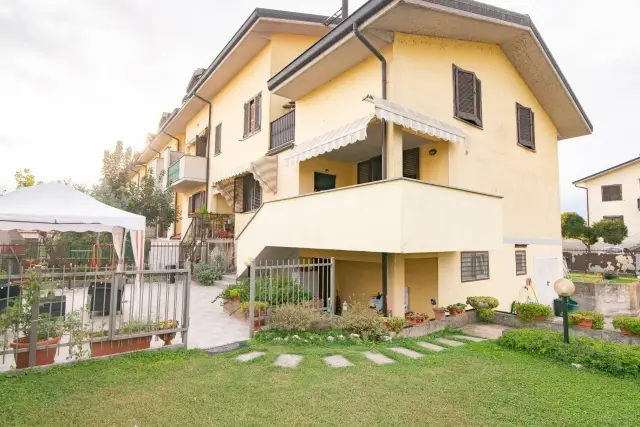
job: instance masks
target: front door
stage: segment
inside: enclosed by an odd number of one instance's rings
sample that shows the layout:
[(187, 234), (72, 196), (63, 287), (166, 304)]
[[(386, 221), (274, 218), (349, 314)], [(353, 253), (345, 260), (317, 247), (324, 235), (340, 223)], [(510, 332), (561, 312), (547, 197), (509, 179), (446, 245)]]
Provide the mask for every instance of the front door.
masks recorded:
[(330, 190), (336, 188), (336, 176), (328, 174), (316, 172), (314, 174), (314, 192)]
[(555, 282), (558, 278), (559, 270), (558, 258), (552, 257), (536, 257), (534, 260), (534, 274), (533, 281), (536, 295), (539, 303), (553, 307), (553, 300), (558, 297), (553, 286)]

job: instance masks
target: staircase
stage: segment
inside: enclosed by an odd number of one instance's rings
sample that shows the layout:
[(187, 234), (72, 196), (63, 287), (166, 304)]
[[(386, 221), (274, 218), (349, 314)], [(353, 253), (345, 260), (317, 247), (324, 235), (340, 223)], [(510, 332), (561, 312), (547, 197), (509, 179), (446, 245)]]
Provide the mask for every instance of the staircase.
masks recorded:
[(214, 241), (221, 241), (219, 239), (224, 239), (233, 243), (234, 233), (234, 226), (233, 215), (221, 214), (199, 214), (193, 217), (188, 227), (180, 244), (180, 261), (184, 262), (188, 260), (193, 263), (202, 262), (210, 263), (209, 254), (207, 253), (210, 248), (207, 242)]

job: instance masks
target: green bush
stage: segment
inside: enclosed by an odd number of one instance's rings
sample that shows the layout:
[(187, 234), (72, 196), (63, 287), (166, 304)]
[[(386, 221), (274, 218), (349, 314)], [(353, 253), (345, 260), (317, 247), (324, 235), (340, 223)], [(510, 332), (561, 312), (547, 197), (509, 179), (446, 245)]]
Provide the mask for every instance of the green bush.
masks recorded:
[[(309, 301), (313, 299), (313, 294), (300, 285), (296, 280), (283, 277), (264, 279), (256, 280), (255, 291), (255, 301), (268, 301), (271, 305), (294, 304)], [(231, 299), (233, 290), (237, 290), (241, 302), (248, 302), (250, 298), (250, 284), (248, 280), (242, 282), (228, 287), (223, 290), (221, 294), (221, 298), (226, 299)]]
[(338, 329), (342, 329), (352, 333), (356, 333), (362, 335), (366, 335), (373, 339), (386, 333), (382, 324), (382, 319), (378, 314), (376, 310), (371, 308), (363, 302), (357, 301), (350, 304), (346, 313), (339, 317), (338, 325)]
[(640, 317), (622, 316), (615, 316), (613, 319), (613, 326), (617, 329), (626, 329), (635, 334), (640, 334)]
[(405, 319), (401, 317), (395, 316), (394, 317), (386, 318), (385, 322), (386, 321), (388, 325), (389, 329), (397, 333), (399, 333), (402, 331), (405, 324)]
[(198, 263), (194, 265), (194, 274), (197, 282), (201, 284), (209, 286), (213, 285), (215, 281), (220, 280), (222, 277), (223, 270), (221, 265), (217, 263), (212, 264)]
[(319, 331), (331, 329), (332, 325), (332, 318), (327, 314), (316, 310), (312, 303), (308, 302), (304, 302), (299, 304), (283, 304), (275, 308), (271, 314), (270, 318), (269, 329), (280, 331), (295, 331), (299, 332), (310, 331)]
[(591, 311), (578, 311), (569, 314), (569, 321), (570, 325), (575, 325), (583, 320), (592, 320), (592, 329), (602, 329), (604, 325), (604, 316), (600, 313), (595, 312)]
[(571, 338), (570, 344), (564, 344), (562, 333), (544, 329), (516, 329), (505, 331), (497, 341), (499, 345), (505, 348), (526, 352), (533, 355), (542, 356), (565, 363), (575, 363), (619, 377), (625, 377), (640, 378), (640, 346), (634, 346), (584, 337)]
[(477, 311), (477, 316), (480, 321), (487, 323), (491, 323), (493, 320), (495, 314), (493, 310), (489, 308), (478, 308)]
[(483, 308), (493, 309), (499, 306), (499, 302), (495, 297), (481, 296), (473, 296), (467, 298), (466, 303), (476, 309)]
[(551, 307), (543, 304), (535, 303), (519, 303), (515, 305), (517, 315), (524, 321), (530, 321), (537, 317), (542, 317), (547, 318), (552, 315), (552, 311)]

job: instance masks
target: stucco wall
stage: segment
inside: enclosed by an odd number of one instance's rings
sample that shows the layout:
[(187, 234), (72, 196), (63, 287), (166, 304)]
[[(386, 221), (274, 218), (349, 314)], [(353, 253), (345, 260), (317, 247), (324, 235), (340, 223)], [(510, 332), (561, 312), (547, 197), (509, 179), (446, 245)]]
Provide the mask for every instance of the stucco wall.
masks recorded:
[(352, 261), (346, 261), (336, 260), (336, 286), (337, 294), (340, 298), (341, 302), (354, 300), (361, 301), (368, 303), (371, 297), (382, 291), (382, 276), (381, 263), (376, 263)]
[(314, 193), (314, 182), (315, 172), (324, 173), (336, 176), (336, 188), (348, 186), (357, 184), (356, 164), (337, 161), (324, 157), (316, 157), (300, 163), (299, 164), (299, 194)]
[(432, 318), (434, 315), (430, 301), (433, 298), (438, 298), (438, 258), (431, 258), (427, 259), (405, 259), (405, 280), (409, 295), (409, 309), (416, 312), (425, 312)]

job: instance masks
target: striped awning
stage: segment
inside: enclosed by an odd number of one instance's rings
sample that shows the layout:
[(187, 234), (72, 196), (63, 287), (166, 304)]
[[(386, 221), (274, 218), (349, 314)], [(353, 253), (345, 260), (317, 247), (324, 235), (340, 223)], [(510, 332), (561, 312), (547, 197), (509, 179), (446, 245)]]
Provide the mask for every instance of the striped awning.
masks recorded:
[(255, 180), (258, 181), (263, 190), (272, 194), (276, 194), (277, 190), (277, 156), (264, 156), (256, 161), (233, 168), (214, 178), (213, 187), (216, 190), (223, 196), (228, 204), (233, 205), (234, 199), (234, 191), (235, 179), (240, 176), (249, 173), (253, 175)]
[(458, 128), (392, 102), (368, 94), (363, 100), (373, 104), (373, 111), (365, 116), (296, 146), (284, 160), (288, 166), (326, 153), (366, 139), (368, 126), (375, 118), (383, 119), (419, 133), (464, 146), (465, 150), (468, 150), (468, 142), (465, 134)]

